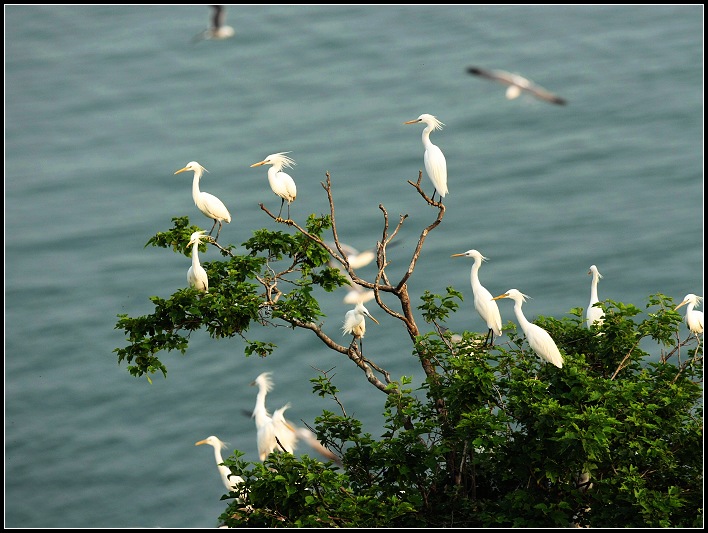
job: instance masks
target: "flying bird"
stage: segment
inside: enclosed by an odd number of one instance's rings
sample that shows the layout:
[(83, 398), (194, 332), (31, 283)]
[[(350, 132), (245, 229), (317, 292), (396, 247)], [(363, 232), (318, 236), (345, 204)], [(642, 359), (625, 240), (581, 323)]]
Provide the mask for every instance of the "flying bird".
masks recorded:
[(687, 294), (681, 303), (675, 307), (675, 311), (687, 304), (685, 319), (687, 325), (690, 331), (695, 335), (700, 347), (700, 340), (699, 335), (703, 334), (704, 327), (703, 324), (703, 312), (693, 308), (700, 305), (703, 299), (704, 298), (693, 294)]
[(187, 277), (188, 285), (202, 292), (208, 292), (208, 277), (206, 271), (201, 265), (198, 256), (198, 248), (202, 238), (206, 238), (205, 231), (199, 231), (192, 233), (188, 245), (193, 245), (192, 254), (192, 265), (188, 268)]
[(270, 372), (263, 372), (250, 385), (258, 387), (256, 403), (252, 416), (255, 420), (257, 431), (257, 447), (260, 460), (264, 461), (272, 451), (282, 451), (293, 454), (299, 441), (305, 441), (311, 448), (330, 460), (341, 466), (341, 459), (322, 445), (311, 431), (305, 428), (298, 427), (285, 419), (284, 412), (290, 407), (289, 403), (274, 412), (271, 417), (265, 405), (266, 394), (271, 391), (273, 386)]
[(196, 35), (193, 40), (194, 43), (204, 40), (223, 40), (231, 37), (236, 33), (232, 27), (225, 24), (226, 20), (226, 10), (224, 5), (210, 5), (211, 12), (210, 21), (210, 27)]
[[(344, 243), (340, 243), (340, 246), (345, 255), (352, 269), (357, 269), (365, 266), (371, 263), (376, 257), (376, 253), (372, 248), (364, 251), (360, 251), (350, 245)], [(336, 245), (333, 243), (327, 243), (331, 248), (336, 249)], [(337, 268), (336, 267), (331, 260), (330, 266)]]
[(474, 262), (471, 268), (470, 278), (474, 299), (474, 307), (478, 313), (485, 322), (488, 328), (487, 336), (485, 340), (485, 344), (493, 345), (494, 335), (501, 336), (502, 332), (502, 322), (499, 309), (496, 301), (492, 299), (492, 294), (481, 284), (478, 273), (483, 261), (488, 260), (479, 251), (472, 249), (462, 253), (454, 254), (450, 257), (468, 257), (473, 258)]
[(516, 289), (510, 289), (505, 293), (493, 298), (495, 300), (506, 298), (510, 298), (515, 302), (514, 307), (515, 314), (530, 346), (540, 358), (547, 362), (551, 363), (557, 367), (562, 369), (563, 360), (562, 356), (556, 344), (548, 332), (539, 326), (528, 321), (525, 317), (522, 311), (522, 303), (526, 301), (527, 296)]
[(520, 75), (502, 70), (483, 69), (478, 67), (467, 67), (467, 73), (491, 80), (492, 80), (507, 86), (506, 94), (506, 98), (510, 100), (518, 97), (525, 92), (539, 99), (553, 104), (562, 105), (566, 105), (567, 101), (559, 96), (534, 83), (534, 82)]
[(422, 134), (422, 141), (425, 149), (424, 156), (424, 165), (428, 176), (435, 188), (431, 197), (433, 200), (436, 190), (440, 197), (441, 202), (448, 192), (446, 159), (441, 149), (430, 141), (430, 133), (435, 130), (441, 130), (444, 124), (438, 120), (435, 116), (428, 114), (422, 114), (417, 119), (404, 122), (404, 124), (413, 124), (422, 122), (426, 124)]
[(213, 447), (216, 462), (219, 473), (223, 483), (227, 490), (232, 491), (236, 491), (239, 484), (243, 483), (243, 479), (239, 476), (232, 474), (230, 469), (223, 464), (221, 449), (226, 447), (225, 443), (215, 436), (212, 435), (203, 440), (196, 442), (195, 446), (207, 444)]
[(225, 205), (218, 197), (206, 192), (200, 191), (199, 186), (199, 182), (203, 173), (206, 169), (197, 162), (193, 160), (183, 168), (176, 171), (175, 175), (182, 172), (189, 171), (193, 171), (194, 175), (192, 189), (192, 194), (195, 204), (203, 214), (215, 222), (208, 234), (211, 235), (218, 222), (219, 225), (216, 238), (213, 240), (216, 242), (220, 233), (223, 222), (230, 223), (231, 219), (231, 215)]
[(251, 167), (261, 166), (267, 164), (271, 165), (267, 174), (269, 183), (272, 190), (277, 196), (281, 197), (281, 205), (277, 220), (281, 220), (281, 215), (284, 202), (288, 201), (288, 213), (287, 220), (290, 220), (289, 208), (291, 203), (296, 199), (297, 192), (295, 183), (292, 177), (288, 174), (282, 171), (283, 168), (290, 168), (295, 165), (295, 162), (285, 154), (290, 153), (289, 151), (268, 155), (265, 159), (257, 163), (252, 164)]
[(586, 313), (586, 325), (589, 329), (592, 325), (598, 326), (602, 324), (604, 320), (604, 312), (601, 307), (595, 306), (594, 304), (599, 302), (597, 289), (599, 280), (602, 276), (595, 265), (591, 265), (587, 274), (592, 276), (590, 299)]

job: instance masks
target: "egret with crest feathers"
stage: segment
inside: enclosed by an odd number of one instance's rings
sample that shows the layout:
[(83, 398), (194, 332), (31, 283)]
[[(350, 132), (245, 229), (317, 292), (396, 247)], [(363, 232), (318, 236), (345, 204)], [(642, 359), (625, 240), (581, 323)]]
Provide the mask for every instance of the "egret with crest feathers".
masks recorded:
[(510, 289), (505, 293), (493, 298), (493, 300), (508, 298), (514, 300), (514, 312), (530, 346), (541, 359), (554, 365), (559, 368), (562, 368), (563, 360), (562, 356), (554, 341), (548, 332), (539, 326), (528, 321), (522, 311), (522, 303), (526, 301), (527, 296), (516, 289)]
[(281, 451), (293, 454), (299, 441), (304, 441), (313, 449), (326, 458), (341, 466), (341, 459), (322, 445), (313, 433), (306, 428), (298, 427), (286, 420), (283, 413), (290, 407), (289, 403), (274, 412), (271, 417), (265, 406), (265, 400), (267, 393), (271, 391), (273, 386), (271, 378), (271, 372), (263, 372), (250, 385), (258, 387), (256, 403), (252, 416), (254, 417), (257, 430), (257, 447), (260, 461), (264, 461), (273, 451)]
[(422, 114), (417, 119), (404, 122), (404, 124), (413, 124), (422, 122), (427, 125), (422, 134), (422, 141), (425, 149), (424, 156), (424, 165), (428, 176), (435, 188), (431, 197), (433, 200), (436, 191), (438, 192), (441, 202), (448, 192), (446, 159), (441, 149), (430, 141), (430, 133), (435, 130), (441, 130), (444, 124), (438, 120), (435, 116), (428, 114)]
[(231, 216), (228, 210), (222, 201), (215, 196), (209, 193), (200, 191), (199, 186), (199, 182), (204, 171), (208, 171), (196, 161), (192, 161), (183, 168), (176, 171), (174, 175), (187, 171), (193, 171), (194, 175), (192, 189), (192, 194), (195, 204), (203, 214), (215, 222), (209, 232), (210, 237), (218, 222), (219, 226), (216, 237), (213, 241), (217, 242), (223, 222), (231, 223)]
[(296, 199), (297, 192), (296, 185), (292, 177), (288, 174), (282, 171), (283, 168), (291, 168), (296, 163), (289, 157), (286, 154), (291, 152), (282, 152), (269, 155), (262, 161), (252, 164), (251, 167), (254, 167), (268, 164), (271, 165), (267, 174), (269, 183), (272, 190), (277, 196), (281, 197), (281, 205), (277, 220), (281, 220), (282, 209), (285, 201), (288, 201), (288, 211), (287, 220), (290, 220), (289, 208), (291, 203)]

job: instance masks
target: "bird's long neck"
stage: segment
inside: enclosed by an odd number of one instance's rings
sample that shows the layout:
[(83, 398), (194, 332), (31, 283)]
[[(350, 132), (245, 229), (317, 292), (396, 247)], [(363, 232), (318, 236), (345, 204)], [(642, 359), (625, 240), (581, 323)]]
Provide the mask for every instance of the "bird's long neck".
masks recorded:
[(591, 285), (591, 300), (596, 301), (598, 300), (598, 277), (594, 274), (593, 277)]
[(428, 126), (423, 130), (422, 135), (422, 140), (423, 144), (426, 148), (431, 145), (433, 144), (430, 139), (430, 133), (434, 130), (434, 126)]
[(523, 314), (522, 309), (522, 301), (515, 301), (514, 310), (517, 320), (521, 326), (524, 331), (530, 323)]
[(221, 453), (220, 446), (214, 446), (214, 454), (217, 465), (221, 465), (223, 462), (222, 454)]
[(265, 399), (267, 391), (263, 390), (259, 390), (257, 396), (256, 405), (253, 412), (253, 416), (256, 420), (256, 424), (259, 426), (263, 425), (270, 417), (265, 406)]
[(199, 240), (198, 240), (193, 244), (192, 257), (192, 265), (193, 269), (196, 269), (199, 265), (198, 250), (199, 244)]
[(202, 170), (195, 170), (194, 173), (193, 183), (192, 190), (193, 198), (196, 205), (198, 199), (200, 195), (199, 182), (202, 175)]
[(470, 276), (471, 284), (473, 287), (479, 284), (480, 283), (479, 281), (478, 272), (481, 265), (481, 262), (475, 259), (475, 260), (471, 268)]

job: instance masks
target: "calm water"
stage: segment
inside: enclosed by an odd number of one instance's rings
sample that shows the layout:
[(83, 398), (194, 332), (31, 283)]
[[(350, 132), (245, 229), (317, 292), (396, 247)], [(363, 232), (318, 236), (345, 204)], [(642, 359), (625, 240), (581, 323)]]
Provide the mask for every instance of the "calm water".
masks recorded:
[[(449, 257), (474, 247), (490, 258), (481, 271), (482, 282), (495, 294), (514, 287), (532, 296), (525, 314), (562, 317), (589, 300), (588, 266), (595, 263), (603, 275), (599, 296), (645, 307), (647, 295), (660, 292), (680, 301), (687, 292), (703, 295), (703, 6), (621, 7), (428, 6), (229, 6), (228, 21), (237, 32), (230, 41), (190, 43), (191, 38), (207, 25), (207, 6), (15, 6), (5, 6), (5, 406), (5, 526), (17, 527), (213, 527), (225, 504), (211, 449), (193, 444), (214, 433), (256, 461), (254, 424), (240, 410), (252, 408), (256, 391), (247, 385), (262, 371), (274, 371), (275, 390), (267, 397), (270, 408), (291, 401), (290, 418), (310, 422), (323, 410), (337, 407), (311, 394), (312, 367), (334, 368), (344, 404), (375, 435), (380, 431), (383, 394), (374, 394), (357, 370), (302, 331), (253, 329), (250, 338), (274, 341), (281, 347), (268, 359), (245, 358), (240, 339), (212, 341), (205, 333), (194, 334), (187, 354), (161, 354), (169, 378), (133, 379), (112, 352), (126, 342), (115, 326), (118, 312), (136, 316), (151, 312), (150, 295), (167, 297), (184, 284), (189, 258), (144, 245), (154, 233), (168, 229), (175, 215), (210, 228), (191, 200), (191, 173), (172, 175), (192, 159), (210, 169), (201, 185), (229, 205), (234, 220), (221, 231), (220, 243), (243, 243), (257, 227), (276, 227), (257, 206), (280, 207), (268, 186), (265, 167), (248, 168), (272, 152), (291, 151), (299, 194), (290, 211), (296, 220), (329, 211), (320, 182), (331, 172), (341, 236), (360, 250), (374, 245), (382, 231), (381, 203), (393, 219), (408, 213), (400, 245), (390, 251), (392, 279), (402, 272), (419, 231), (434, 218), (407, 182), (423, 167), (422, 126), (402, 126), (422, 113), (434, 114), (447, 125), (431, 137), (447, 156), (450, 191), (444, 223), (430, 235), (410, 287), (413, 295), (453, 286), (468, 296), (450, 327), (484, 330), (472, 307), (468, 261)], [(368, 308), (382, 323), (367, 330), (368, 355), (396, 376), (421, 374), (402, 333), (373, 303)], [(464, 73), (469, 64), (521, 72), (569, 100), (565, 108), (527, 99), (505, 101), (502, 87)], [(326, 329), (336, 337), (347, 308), (342, 293), (325, 295)], [(512, 305), (501, 305), (503, 322), (513, 320)], [(219, 259), (211, 248), (201, 261)]]

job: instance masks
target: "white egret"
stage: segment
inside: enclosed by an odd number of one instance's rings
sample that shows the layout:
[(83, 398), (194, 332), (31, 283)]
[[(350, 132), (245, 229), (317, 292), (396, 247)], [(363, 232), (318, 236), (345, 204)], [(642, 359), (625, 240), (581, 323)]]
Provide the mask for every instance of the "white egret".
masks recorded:
[(436, 190), (441, 198), (441, 202), (448, 192), (447, 179), (447, 170), (445, 157), (441, 149), (430, 141), (430, 133), (434, 130), (441, 130), (444, 124), (431, 114), (422, 114), (417, 119), (405, 122), (403, 124), (413, 124), (423, 122), (427, 125), (422, 134), (422, 141), (425, 149), (424, 156), (424, 163), (427, 173), (435, 188), (431, 200), (434, 196)]
[[(348, 244), (340, 243), (340, 247), (345, 254), (351, 268), (356, 270), (369, 264), (376, 258), (376, 253), (372, 248), (364, 251), (360, 251)], [(336, 249), (335, 243), (328, 243), (330, 247)], [(331, 260), (330, 266), (335, 267), (335, 262)]]
[[(257, 447), (260, 461), (264, 461), (267, 456), (278, 447), (278, 443), (276, 439), (276, 425), (273, 418), (268, 411), (265, 405), (265, 399), (268, 392), (272, 390), (271, 372), (263, 372), (250, 385), (258, 387), (256, 402), (252, 415), (255, 420), (257, 431)], [(289, 441), (285, 438), (281, 440), (278, 435), (278, 439), (283, 447), (287, 446)], [(279, 419), (282, 418), (282, 412), (289, 407), (285, 406), (280, 412)], [(284, 449), (292, 453), (293, 449)], [(279, 425), (279, 429), (282, 429), (282, 425)]]
[(225, 24), (226, 20), (226, 10), (224, 5), (210, 5), (211, 12), (209, 28), (199, 33), (193, 40), (193, 42), (197, 42), (201, 40), (223, 40), (231, 37), (236, 33), (232, 27)]
[(239, 476), (232, 474), (230, 469), (223, 464), (221, 449), (226, 447), (225, 443), (215, 436), (212, 435), (203, 440), (196, 442), (195, 446), (206, 444), (213, 446), (216, 463), (223, 483), (227, 490), (232, 491), (236, 491), (239, 484), (243, 483), (243, 479)]
[(206, 169), (197, 162), (193, 160), (183, 168), (176, 171), (175, 175), (182, 172), (189, 171), (194, 171), (192, 191), (193, 200), (200, 211), (206, 216), (215, 221), (209, 233), (210, 236), (218, 222), (219, 226), (215, 240), (216, 242), (220, 233), (223, 222), (231, 223), (231, 216), (228, 210), (222, 201), (215, 196), (209, 193), (200, 191), (199, 186), (199, 182), (203, 173)]
[(700, 347), (700, 340), (699, 335), (703, 334), (703, 312), (693, 308), (700, 305), (703, 299), (704, 298), (691, 293), (689, 293), (684, 298), (682, 302), (675, 307), (675, 311), (687, 304), (685, 319), (687, 325), (690, 331), (695, 335)]
[(539, 99), (558, 105), (566, 105), (567, 101), (555, 94), (536, 84), (530, 80), (522, 76), (502, 70), (494, 70), (484, 69), (477, 67), (468, 67), (467, 72), (473, 75), (479, 76), (508, 86), (506, 92), (506, 98), (510, 100), (519, 97), (524, 91)]
[(522, 303), (526, 301), (527, 296), (516, 289), (510, 289), (505, 293), (493, 298), (495, 300), (506, 298), (512, 299), (515, 303), (514, 308), (515, 314), (530, 346), (540, 358), (551, 363), (559, 368), (562, 368), (563, 360), (562, 356), (554, 341), (548, 332), (539, 326), (528, 321), (525, 317), (522, 311)]
[(206, 271), (201, 265), (198, 256), (198, 248), (202, 238), (206, 238), (205, 231), (202, 230), (192, 233), (188, 246), (192, 244), (192, 264), (189, 268), (187, 274), (187, 279), (189, 286), (203, 292), (208, 292), (208, 277)]
[(285, 201), (288, 201), (288, 214), (287, 219), (290, 220), (289, 208), (291, 203), (296, 199), (297, 190), (296, 185), (292, 177), (288, 174), (282, 171), (283, 168), (290, 168), (296, 164), (287, 154), (291, 152), (283, 152), (269, 155), (263, 160), (257, 163), (252, 164), (251, 167), (261, 166), (267, 164), (271, 165), (267, 174), (269, 183), (272, 190), (277, 196), (281, 197), (281, 205), (277, 220), (281, 220), (282, 209)]
[(592, 325), (598, 326), (602, 324), (604, 320), (604, 312), (601, 307), (594, 306), (595, 303), (599, 302), (597, 289), (599, 280), (602, 276), (595, 265), (591, 265), (587, 274), (592, 276), (590, 298), (587, 310), (586, 311), (586, 325), (589, 329)]
[(485, 344), (493, 345), (494, 335), (498, 336), (502, 336), (502, 322), (500, 312), (496, 301), (492, 299), (492, 294), (481, 284), (478, 273), (483, 261), (488, 260), (479, 251), (472, 249), (462, 253), (454, 254), (450, 257), (468, 257), (473, 258), (474, 262), (471, 268), (470, 278), (474, 299), (474, 307), (478, 313), (485, 322), (488, 328), (487, 336), (485, 340)]
[(374, 290), (368, 290), (355, 283), (352, 282), (349, 289), (347, 293), (343, 298), (343, 302), (347, 304), (351, 304), (364, 303), (373, 300), (375, 296)]
[(360, 351), (362, 347), (362, 340), (365, 334), (366, 326), (365, 321), (365, 317), (369, 317), (377, 324), (379, 324), (377, 320), (371, 315), (364, 305), (362, 301), (358, 301), (353, 309), (346, 313), (342, 328), (343, 335), (349, 334), (353, 335), (352, 343), (359, 339), (360, 345)]
[(256, 403), (253, 413), (257, 429), (257, 446), (260, 460), (264, 461), (272, 451), (284, 451), (290, 453), (294, 453), (299, 440), (303, 440), (316, 451), (341, 466), (341, 459), (328, 450), (319, 442), (314, 434), (307, 429), (298, 427), (286, 420), (283, 413), (290, 407), (289, 403), (274, 412), (271, 417), (265, 406), (265, 398), (268, 392), (272, 390), (271, 372), (263, 372), (250, 384), (258, 387)]

